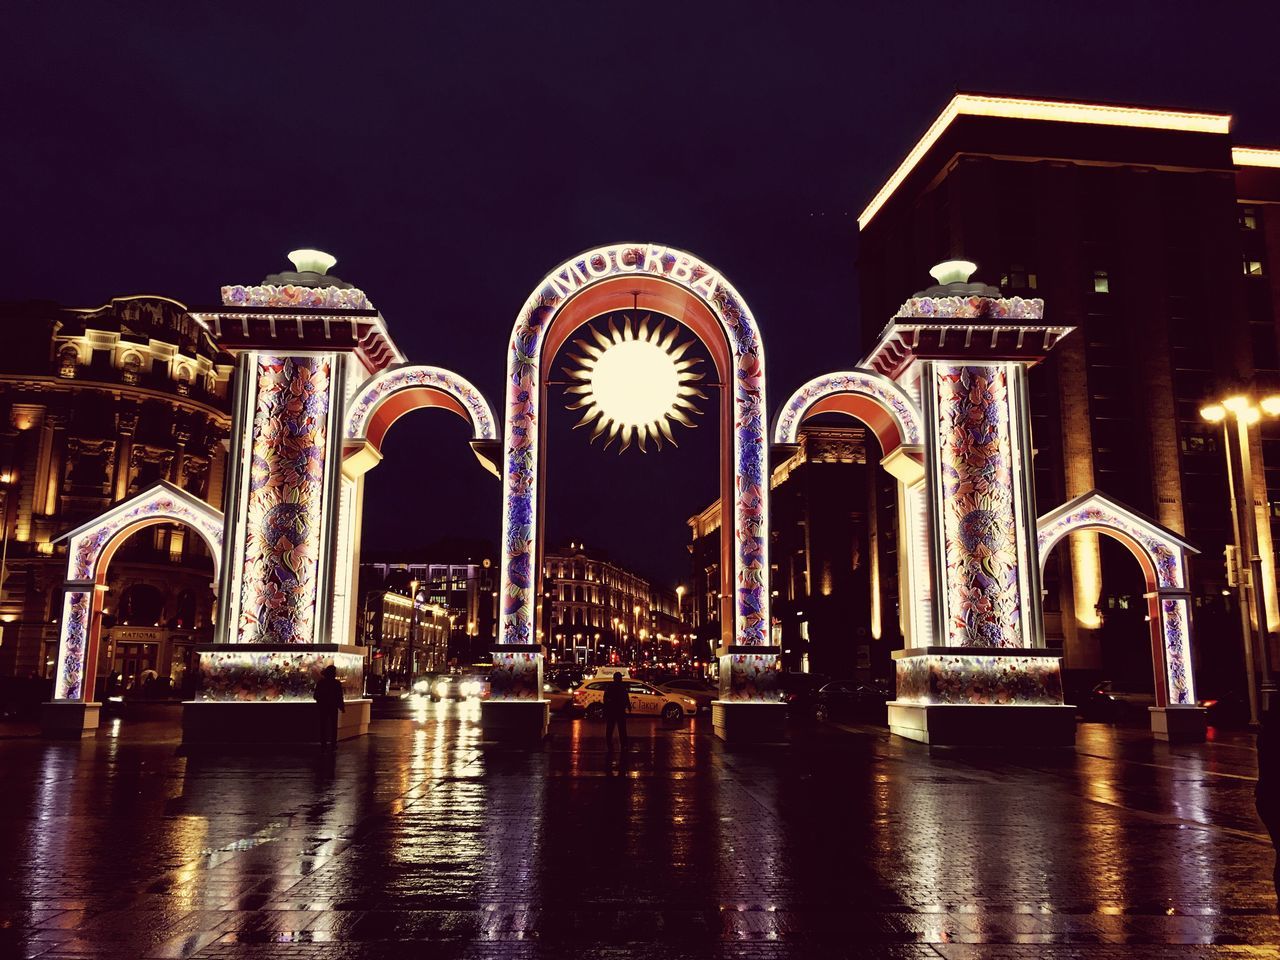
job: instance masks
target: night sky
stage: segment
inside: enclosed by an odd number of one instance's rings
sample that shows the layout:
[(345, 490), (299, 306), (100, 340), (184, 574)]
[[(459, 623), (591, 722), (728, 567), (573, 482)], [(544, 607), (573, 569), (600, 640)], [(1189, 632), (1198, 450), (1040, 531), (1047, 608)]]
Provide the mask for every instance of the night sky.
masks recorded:
[[(653, 241), (688, 249), (721, 270), (748, 300), (763, 330), (772, 409), (808, 377), (857, 362), (856, 214), (956, 89), (1169, 105), (1235, 113), (1235, 141), (1280, 145), (1280, 90), (1268, 50), (1280, 25), (1275, 3), (1037, 3), (423, 4), (10, 3), (5, 5), (0, 90), (6, 133), (0, 155), (0, 298), (96, 305), (117, 294), (162, 293), (192, 305), (212, 304), (222, 283), (250, 283), (288, 266), (282, 254), (298, 246), (319, 246), (340, 258), (334, 272), (368, 292), (410, 360), (454, 368), (500, 405), (508, 339), (516, 311), (548, 270), (579, 250), (616, 241)], [(687, 519), (716, 496), (716, 432), (710, 412), (703, 427), (681, 433), (678, 452), (604, 454), (558, 414), (550, 439), (547, 517), (551, 541), (580, 539), (653, 576), (675, 583), (687, 570)], [(446, 536), (499, 538), (499, 484), (471, 458), (462, 421), (431, 411), (401, 420), (387, 437), (385, 463), (369, 475), (365, 549), (412, 547)]]

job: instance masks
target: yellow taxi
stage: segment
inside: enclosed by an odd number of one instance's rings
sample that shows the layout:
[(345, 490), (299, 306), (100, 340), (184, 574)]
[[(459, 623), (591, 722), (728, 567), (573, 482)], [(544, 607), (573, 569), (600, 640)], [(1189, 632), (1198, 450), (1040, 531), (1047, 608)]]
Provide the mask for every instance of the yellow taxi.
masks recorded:
[[(697, 700), (678, 694), (664, 692), (645, 682), (624, 678), (623, 682), (628, 692), (628, 717), (645, 716), (660, 717), (666, 720), (677, 720), (697, 714)], [(575, 690), (571, 699), (575, 712), (584, 712), (588, 719), (602, 719), (604, 715), (603, 701), (605, 690), (613, 682), (611, 674), (608, 678), (598, 675)]]

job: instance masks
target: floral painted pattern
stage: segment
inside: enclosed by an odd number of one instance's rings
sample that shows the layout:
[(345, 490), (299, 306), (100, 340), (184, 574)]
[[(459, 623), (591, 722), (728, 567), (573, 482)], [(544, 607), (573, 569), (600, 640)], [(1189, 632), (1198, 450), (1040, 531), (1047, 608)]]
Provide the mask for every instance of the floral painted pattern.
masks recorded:
[(510, 344), (506, 390), (507, 423), (504, 468), (504, 511), (502, 545), (502, 644), (536, 644), (534, 622), (535, 582), (534, 557), (537, 535), (540, 366), (544, 337), (555, 317), (578, 290), (596, 280), (632, 273), (659, 276), (690, 290), (708, 304), (725, 333), (734, 359), (735, 540), (736, 644), (763, 645), (768, 644), (767, 537), (767, 495), (764, 357), (754, 319), (736, 291), (716, 271), (685, 253), (656, 245), (626, 244), (593, 250), (566, 263), (547, 277), (522, 308), (514, 326)]
[(1185, 589), (1185, 567), (1182, 544), (1164, 536), (1142, 523), (1126, 509), (1095, 496), (1087, 499), (1083, 504), (1055, 519), (1050, 515), (1040, 523), (1038, 534), (1038, 547), (1042, 562), (1062, 538), (1078, 530), (1093, 529), (1115, 533), (1141, 547), (1154, 572), (1157, 586), (1161, 589)]
[(255, 702), (312, 701), (316, 683), (325, 667), (332, 664), (337, 668), (337, 677), (342, 684), (345, 700), (363, 697), (363, 678), (364, 658), (362, 654), (330, 651), (273, 651), (229, 649), (199, 651), (199, 687), (196, 700), (223, 702)]
[(799, 427), (811, 407), (821, 399), (835, 394), (848, 393), (864, 395), (874, 400), (890, 413), (897, 425), (902, 444), (916, 445), (921, 443), (920, 417), (913, 402), (901, 387), (884, 376), (869, 370), (855, 370), (829, 374), (813, 379), (797, 390), (783, 407), (774, 431), (774, 443), (791, 444), (796, 442)]
[(69, 545), (70, 556), (67, 579), (74, 581), (96, 580), (101, 555), (110, 542), (143, 524), (164, 520), (185, 524), (195, 529), (209, 545), (214, 558), (215, 580), (218, 574), (223, 536), (222, 516), (220, 512), (191, 495), (164, 485), (157, 485), (134, 499), (107, 511), (99, 525), (73, 537)]
[(744, 702), (777, 701), (779, 693), (778, 684), (778, 673), (776, 669), (777, 656), (772, 654), (750, 654), (736, 653), (723, 655), (721, 659), (719, 700), (723, 701)]
[(1001, 320), (1041, 320), (1043, 316), (1044, 301), (1038, 298), (1030, 299), (1015, 297), (1008, 299), (976, 296), (962, 297), (917, 297), (908, 299), (898, 311), (898, 316), (906, 318)]
[(1055, 657), (957, 655), (930, 655), (903, 657), (896, 661), (897, 699), (902, 702), (959, 705), (1060, 705), (1064, 702), (1060, 660)]
[(333, 309), (370, 310), (374, 307), (364, 292), (355, 288), (322, 287), (314, 288), (291, 285), (264, 284), (255, 286), (231, 285), (221, 287), (222, 302), (224, 306), (267, 307), (295, 307), (311, 309)]
[(67, 591), (64, 598), (61, 637), (59, 649), (59, 665), (56, 681), (55, 700), (77, 700), (83, 697), (84, 662), (88, 644), (91, 591)]
[(1023, 647), (1015, 512), (1011, 452), (1007, 372), (1003, 366), (941, 366), (937, 367), (938, 413), (938, 452), (941, 471), (942, 533), (946, 582), (949, 646)]
[(498, 651), (494, 654), (487, 700), (519, 700), (540, 699), (542, 695), (541, 668), (541, 657), (539, 653), (524, 651)]
[(401, 390), (417, 387), (430, 387), (438, 389), (457, 399), (469, 413), (475, 439), (484, 440), (497, 439), (495, 420), (488, 404), (481, 393), (466, 379), (450, 371), (430, 366), (416, 365), (390, 369), (380, 373), (361, 388), (348, 407), (345, 435), (349, 438), (363, 437), (368, 421), (377, 407), (391, 395)]
[(1195, 699), (1190, 660), (1190, 636), (1187, 621), (1188, 604), (1186, 598), (1161, 598), (1160, 603), (1168, 679), (1168, 703), (1173, 706), (1194, 705)]
[(246, 517), (246, 534), (238, 626), (239, 643), (313, 643), (317, 603), (318, 545), (321, 536), (323, 488), (327, 451), (327, 422), (330, 400), (331, 357), (259, 357), (256, 366), (256, 405), (253, 419)]

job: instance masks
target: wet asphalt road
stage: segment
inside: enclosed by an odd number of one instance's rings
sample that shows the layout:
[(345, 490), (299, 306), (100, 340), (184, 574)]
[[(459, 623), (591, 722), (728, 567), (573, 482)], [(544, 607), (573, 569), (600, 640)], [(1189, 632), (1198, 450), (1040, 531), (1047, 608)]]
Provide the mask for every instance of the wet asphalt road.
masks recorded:
[(1280, 957), (1269, 844), (1252, 810), (1253, 738), (1237, 733), (1205, 745), (1172, 747), (1150, 741), (1143, 732), (1084, 725), (1075, 750), (1012, 753), (929, 749), (873, 729), (829, 726), (799, 733), (789, 748), (729, 749), (709, 736), (709, 723), (633, 722), (632, 754), (626, 767), (605, 753), (602, 724), (556, 720), (547, 746), (535, 752), (480, 745), (476, 704), (424, 705), (414, 719), (376, 721), (372, 736), (341, 745), (332, 762), (314, 755), (178, 756), (175, 728), (155, 724), (110, 725), (86, 743), (48, 743), (18, 736), (0, 740), (0, 957), (403, 958), (952, 958)]

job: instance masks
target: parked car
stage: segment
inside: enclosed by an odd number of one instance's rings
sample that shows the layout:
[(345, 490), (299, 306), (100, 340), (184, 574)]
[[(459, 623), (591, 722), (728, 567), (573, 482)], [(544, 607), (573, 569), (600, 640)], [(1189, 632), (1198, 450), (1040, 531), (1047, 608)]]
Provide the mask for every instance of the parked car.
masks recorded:
[[(666, 693), (642, 681), (624, 680), (628, 690), (628, 716), (659, 716), (666, 720), (678, 720), (687, 715), (694, 716), (698, 709), (697, 701), (685, 695)], [(572, 701), (575, 711), (584, 713), (588, 719), (600, 719), (604, 717), (603, 697), (606, 689), (613, 680), (593, 679), (573, 692)]]
[(776, 681), (776, 687), (780, 701), (788, 706), (788, 719), (808, 721), (814, 719), (814, 707), (817, 701), (817, 694), (821, 687), (830, 682), (830, 678), (820, 674), (795, 672), (778, 674)]
[(830, 720), (852, 720), (884, 723), (886, 716), (886, 703), (891, 698), (885, 686), (849, 680), (828, 682), (817, 693), (814, 705), (814, 718), (820, 722)]
[(710, 711), (712, 701), (719, 698), (719, 690), (703, 679), (697, 678), (677, 678), (658, 685), (658, 689), (666, 693), (690, 698), (696, 701), (698, 712)]
[(1125, 691), (1116, 688), (1114, 681), (1106, 680), (1095, 685), (1082, 707), (1085, 719), (1106, 722), (1145, 719), (1148, 715), (1148, 708), (1156, 705), (1153, 693)]

